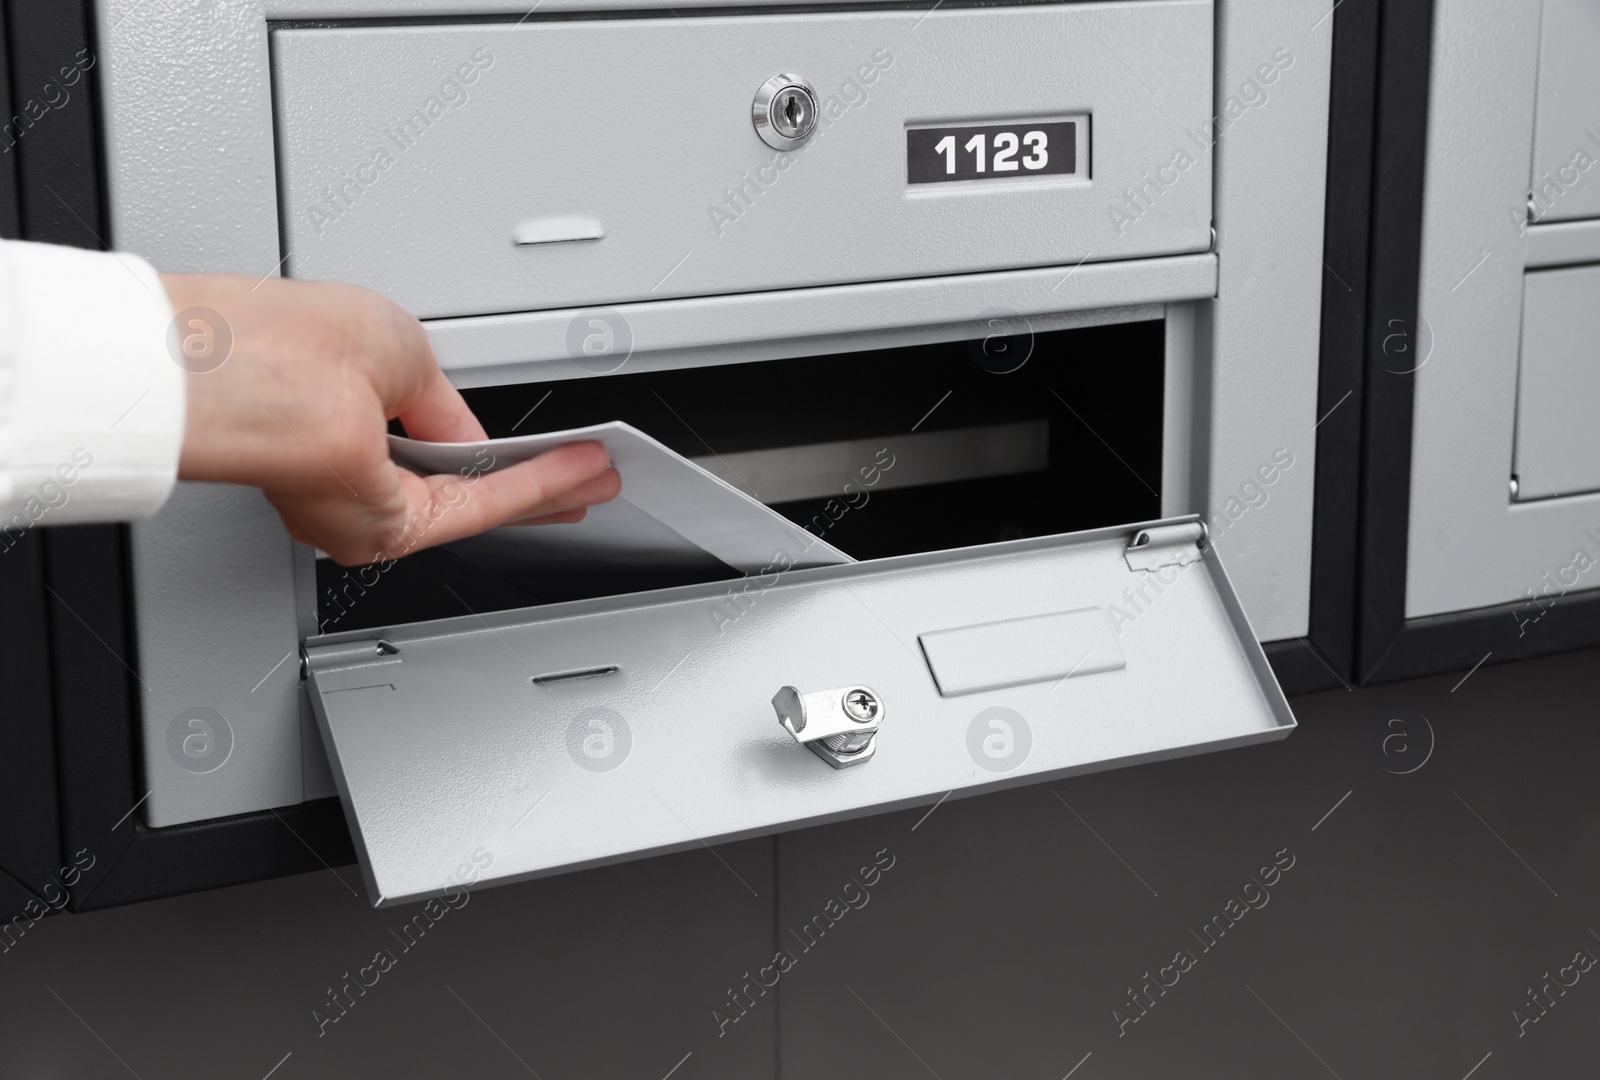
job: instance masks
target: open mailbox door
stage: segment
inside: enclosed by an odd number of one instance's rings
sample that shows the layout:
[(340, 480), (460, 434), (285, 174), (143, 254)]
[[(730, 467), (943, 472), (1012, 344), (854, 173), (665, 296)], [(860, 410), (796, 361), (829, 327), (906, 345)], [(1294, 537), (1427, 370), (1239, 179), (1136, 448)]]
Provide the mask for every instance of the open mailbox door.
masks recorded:
[(305, 649), (309, 689), (372, 901), (377, 907), (424, 899), (470, 884), (509, 882), (1129, 764), (1281, 739), (1295, 722), (1199, 519), (1188, 518), (857, 563), (751, 574), (734, 586), (721, 582), (314, 638)]

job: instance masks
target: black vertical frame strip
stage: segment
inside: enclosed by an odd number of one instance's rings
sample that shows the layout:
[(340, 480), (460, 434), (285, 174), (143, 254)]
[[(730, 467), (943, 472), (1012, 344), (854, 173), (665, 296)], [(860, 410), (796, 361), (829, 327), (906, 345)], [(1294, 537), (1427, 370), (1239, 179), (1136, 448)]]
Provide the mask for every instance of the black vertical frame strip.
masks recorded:
[(12, 46), (10, 57), (13, 113), (7, 140), (14, 142), (24, 239), (99, 249), (105, 248), (97, 140), (96, 59), (90, 42), (91, 8), (86, 1), (9, 0), (6, 16)]
[(1330, 269), (1324, 277), (1321, 329), (1311, 617), (1311, 639), (1331, 665), (1346, 678), (1353, 677), (1355, 664), (1356, 583), (1364, 374), (1364, 343), (1369, 281), (1368, 254), (1370, 242), (1380, 9), (1379, 0), (1345, 0), (1335, 10), (1328, 141), (1328, 177), (1325, 197), (1324, 260)]
[[(47, 595), (44, 586), (43, 541), (37, 529), (17, 537), (14, 531), (0, 541), (0, 677), (5, 689), (5, 708), (0, 710), (0, 865), (0, 870), (39, 895), (60, 867), (51, 690), (45, 632)], [(15, 905), (0, 918), (10, 918)]]
[(1366, 380), (1361, 455), (1361, 480), (1364, 504), (1360, 525), (1357, 643), (1358, 673), (1364, 682), (1374, 678), (1403, 629), (1410, 485), (1415, 343), (1421, 339), (1418, 312), (1433, 7), (1432, 0), (1387, 0), (1383, 9), (1377, 67), (1378, 124), (1374, 150), (1370, 284), (1366, 338)]
[(4, 3), (0, 3), (0, 239), (19, 239), (21, 235), (21, 218), (17, 185), (16, 156), (12, 137), (4, 131), (6, 125), (15, 126), (16, 112), (13, 108), (14, 100), (10, 59), (11, 39), (8, 28), (8, 12)]
[(73, 891), (76, 908), (93, 892), (137, 839), (136, 806), (141, 797), (133, 752), (137, 677), (126, 596), (121, 527), (112, 526), (75, 526), (52, 529), (48, 535), (49, 642), (53, 660), (57, 748), (60, 770), (63, 867), (71, 864), (73, 854), (88, 868)]
[[(61, 837), (58, 802), (53, 701), (47, 633), (49, 596), (46, 584), (46, 534), (41, 530), (13, 527), (0, 537), (0, 679), (4, 682), (7, 708), (0, 713), (0, 868), (6, 917), (31, 917), (39, 906), (25, 903), (29, 893), (54, 904), (60, 901)], [(93, 121), (86, 122), (86, 101), (75, 103), (52, 91), (49, 97), (62, 103), (58, 110), (45, 100), (41, 75), (63, 40), (71, 40), (74, 17), (81, 23), (85, 13), (75, 4), (50, 5), (10, 1), (0, 6), (0, 236), (9, 239), (62, 239), (43, 222), (26, 221), (24, 183), (35, 183), (49, 174), (47, 163), (68, 148), (82, 160), (93, 160)], [(38, 154), (26, 135), (48, 130), (46, 122), (60, 120), (54, 134), (40, 141)]]
[[(71, 852), (87, 849), (81, 864), (94, 863), (71, 892), (81, 902), (133, 839), (126, 819), (115, 837), (105, 830), (129, 808), (134, 764), (125, 751), (131, 716), (131, 653), (122, 566), (126, 530), (119, 526), (69, 526), (30, 530), (26, 537), (39, 603), (32, 635), (38, 654), (34, 678), (51, 678), (34, 725), (53, 732), (54, 767), (42, 772), (34, 796), (45, 806), (47, 781), (50, 820), (60, 826), (48, 833), (56, 870), (72, 865)], [(6, 10), (13, 109), (4, 140), (14, 161), (22, 239), (96, 249), (104, 248), (93, 52), (90, 43), (91, 10), (87, 2), (47, 3), (10, 0)], [(111, 768), (97, 768), (90, 799), (69, 799), (61, 765), (80, 752)], [(99, 830), (85, 830), (85, 820), (101, 817), (110, 806), (119, 806)]]
[(1333, 11), (1324, 232), (1324, 270), (1320, 327), (1313, 543), (1309, 630), (1305, 640), (1273, 642), (1266, 648), (1275, 673), (1289, 694), (1341, 688), (1354, 679), (1357, 596), (1357, 559), (1370, 221), (1373, 181), (1373, 148), (1377, 118), (1377, 74), (1381, 0), (1342, 0)]

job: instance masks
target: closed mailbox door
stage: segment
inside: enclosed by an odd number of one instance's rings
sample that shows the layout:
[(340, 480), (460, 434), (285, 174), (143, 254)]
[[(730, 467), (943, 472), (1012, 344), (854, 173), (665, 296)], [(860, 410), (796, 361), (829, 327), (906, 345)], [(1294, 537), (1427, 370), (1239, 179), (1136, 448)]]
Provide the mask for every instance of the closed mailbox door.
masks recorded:
[[(287, 272), (296, 277), (349, 280), (379, 290), (420, 317), (465, 316), (1202, 252), (1210, 248), (1212, 7), (1209, 0), (1152, 1), (949, 10), (601, 19), (539, 17), (520, 23), (281, 29), (272, 35)], [(757, 131), (752, 112), (764, 84), (783, 75), (812, 88), (815, 128), (789, 148), (773, 148)]]

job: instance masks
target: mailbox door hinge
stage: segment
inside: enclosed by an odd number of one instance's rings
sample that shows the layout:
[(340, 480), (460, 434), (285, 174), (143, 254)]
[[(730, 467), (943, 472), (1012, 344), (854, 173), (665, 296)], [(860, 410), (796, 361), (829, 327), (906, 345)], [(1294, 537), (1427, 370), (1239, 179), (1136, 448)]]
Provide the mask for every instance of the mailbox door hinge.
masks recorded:
[(1203, 521), (1193, 521), (1180, 524), (1153, 527), (1138, 531), (1128, 543), (1124, 556), (1130, 570), (1151, 571), (1173, 565), (1184, 566), (1197, 562), (1202, 558), (1207, 545), (1207, 532)]
[(365, 668), (400, 664), (400, 647), (386, 639), (378, 638), (307, 647), (303, 647), (301, 653), (301, 678), (306, 680), (314, 670), (319, 677)]

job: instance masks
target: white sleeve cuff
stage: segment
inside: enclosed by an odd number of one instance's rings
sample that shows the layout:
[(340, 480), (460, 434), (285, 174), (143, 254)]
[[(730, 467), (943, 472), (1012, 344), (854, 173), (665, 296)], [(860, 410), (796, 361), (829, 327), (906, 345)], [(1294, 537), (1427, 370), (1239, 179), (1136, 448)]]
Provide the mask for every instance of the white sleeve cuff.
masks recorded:
[(152, 514), (164, 502), (175, 482), (185, 419), (185, 371), (168, 352), (167, 336), (173, 313), (158, 274), (146, 261), (126, 253), (102, 253), (45, 244), (5, 241), (0, 242), (0, 547), (30, 526), (134, 519)]

